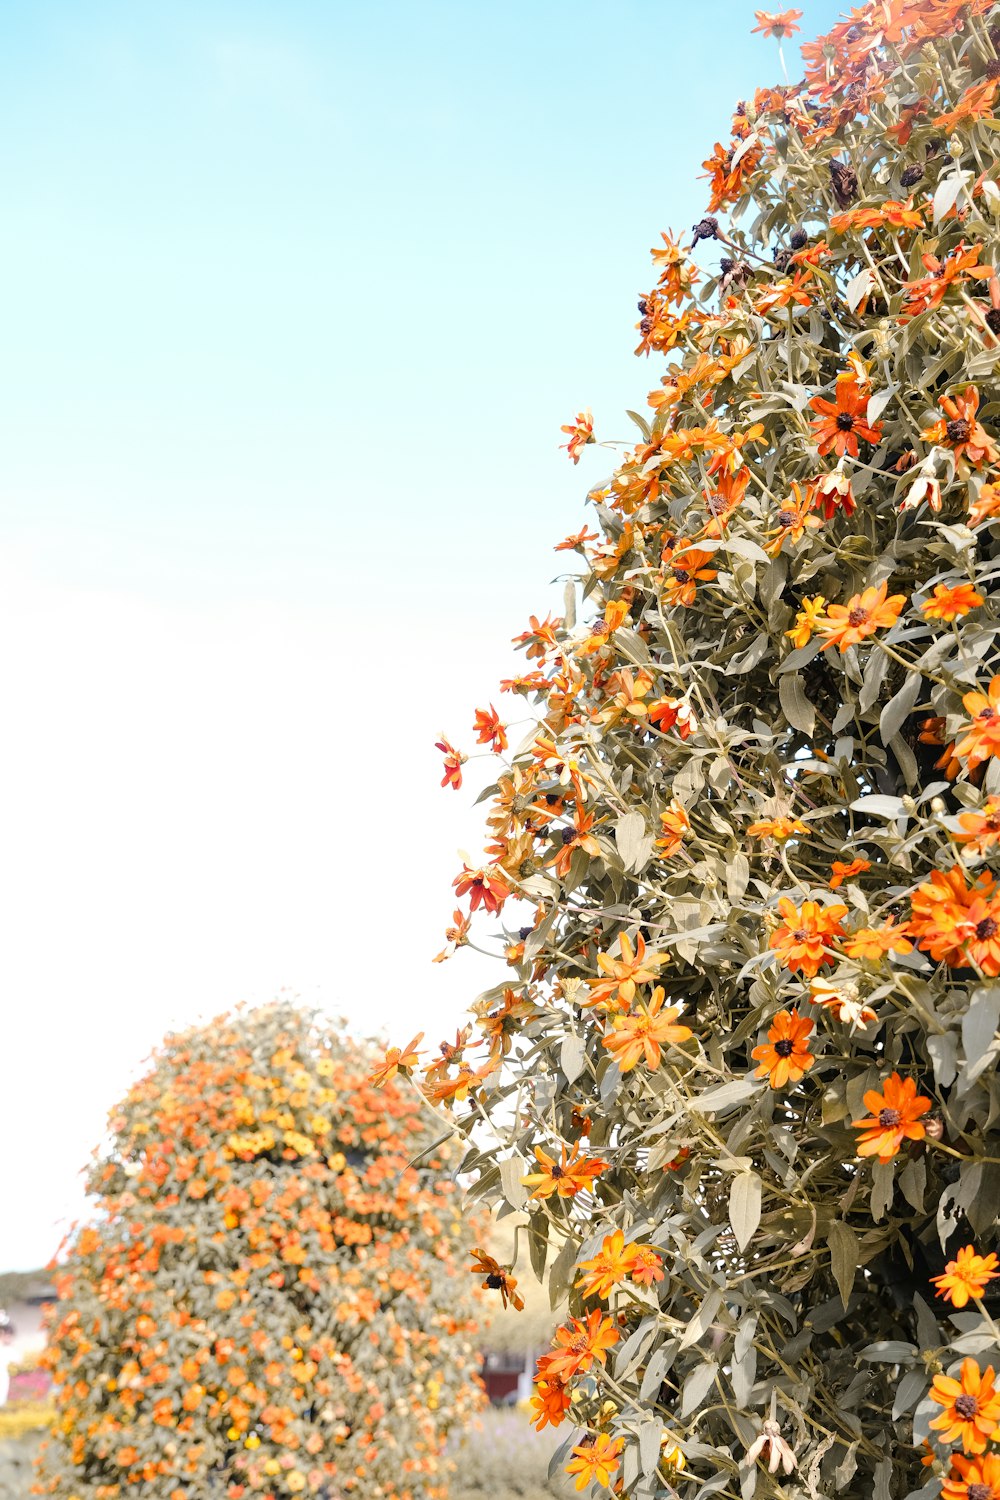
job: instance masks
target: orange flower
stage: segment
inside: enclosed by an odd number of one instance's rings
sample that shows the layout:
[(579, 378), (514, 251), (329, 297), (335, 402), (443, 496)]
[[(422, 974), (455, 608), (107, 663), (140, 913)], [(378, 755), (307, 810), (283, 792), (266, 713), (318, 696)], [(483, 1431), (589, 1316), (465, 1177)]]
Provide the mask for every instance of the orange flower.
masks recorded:
[(991, 680), (987, 695), (978, 690), (965, 694), (961, 700), (970, 720), (955, 743), (955, 754), (964, 759), (970, 771), (986, 760), (1000, 753), (1000, 674)]
[(568, 1325), (563, 1325), (556, 1330), (553, 1349), (538, 1360), (539, 1375), (544, 1379), (570, 1380), (575, 1374), (588, 1372), (595, 1362), (603, 1366), (606, 1362), (608, 1350), (619, 1341), (619, 1331), (612, 1321), (604, 1317), (600, 1309), (594, 1309), (585, 1319), (573, 1318)]
[(591, 831), (595, 823), (596, 814), (585, 814), (578, 808), (574, 826), (557, 830), (558, 837), (555, 852), (545, 863), (553, 867), (558, 877), (564, 880), (569, 876), (574, 851), (581, 849), (592, 858), (601, 855), (601, 846)]
[(459, 947), (469, 943), (468, 935), (471, 924), (471, 917), (463, 914), (460, 909), (453, 912), (453, 926), (445, 929), (446, 947), (431, 960), (436, 963), (445, 962)]
[(661, 838), (656, 841), (654, 847), (660, 851), (661, 858), (670, 858), (678, 852), (682, 845), (684, 837), (690, 829), (690, 823), (685, 808), (675, 797), (666, 811), (660, 814), (660, 820), (663, 832)]
[(827, 600), (820, 595), (811, 599), (807, 598), (802, 600), (802, 609), (797, 613), (793, 627), (784, 633), (790, 638), (794, 647), (801, 648), (807, 644), (814, 632), (821, 627)]
[(904, 954), (912, 951), (913, 945), (901, 931), (895, 928), (895, 919), (890, 917), (882, 926), (861, 928), (850, 934), (844, 941), (844, 952), (850, 958), (878, 963), (889, 952)]
[(664, 990), (658, 986), (649, 1005), (614, 1019), (612, 1034), (603, 1038), (603, 1045), (613, 1056), (623, 1074), (631, 1070), (643, 1059), (648, 1069), (660, 1066), (662, 1047), (677, 1045), (691, 1038), (692, 1032), (688, 1027), (674, 1024), (679, 1013), (679, 1007), (669, 1007), (663, 1011)]
[(797, 1083), (812, 1066), (815, 1059), (808, 1046), (808, 1039), (815, 1028), (811, 1020), (799, 1015), (797, 1011), (782, 1010), (775, 1016), (768, 1033), (768, 1042), (753, 1049), (751, 1056), (760, 1063), (753, 1076), (767, 1079), (771, 1088), (783, 1088), (788, 1082)]
[(821, 518), (813, 513), (816, 499), (816, 491), (808, 489), (803, 493), (801, 485), (793, 480), (791, 486), (792, 494), (785, 500), (776, 514), (777, 527), (767, 533), (770, 539), (765, 550), (772, 556), (778, 556), (786, 540), (796, 544), (802, 539), (807, 530), (819, 528), (822, 524)]
[(808, 826), (799, 819), (786, 816), (779, 816), (774, 818), (758, 820), (749, 825), (746, 831), (748, 836), (758, 838), (772, 838), (782, 842), (798, 834), (809, 834)]
[(588, 409), (577, 414), (576, 422), (561, 426), (561, 431), (569, 435), (569, 441), (558, 446), (566, 449), (574, 464), (578, 464), (582, 448), (587, 445), (596, 442), (593, 431), (593, 422), (592, 413)]
[(456, 790), (461, 789), (463, 778), (461, 767), (468, 759), (466, 755), (456, 749), (442, 735), (442, 740), (435, 743), (435, 748), (442, 752), (445, 758), (444, 763), (445, 773), (441, 782), (442, 786), (450, 786)]
[(660, 969), (667, 961), (667, 955), (662, 953), (647, 955), (645, 941), (641, 933), (637, 938), (634, 950), (627, 934), (623, 932), (619, 938), (620, 959), (613, 959), (610, 954), (601, 953), (597, 955), (597, 966), (605, 977), (587, 981), (591, 991), (588, 1003), (592, 1005), (608, 1004), (623, 1010), (628, 1009), (635, 997), (637, 985), (654, 982)]
[(651, 1246), (625, 1244), (623, 1231), (618, 1229), (604, 1238), (600, 1252), (591, 1259), (580, 1262), (578, 1269), (585, 1273), (577, 1282), (584, 1295), (606, 1299), (614, 1287), (634, 1276), (636, 1280), (663, 1280), (659, 1253)]
[(801, 29), (796, 23), (801, 19), (803, 12), (797, 9), (790, 9), (783, 11), (771, 13), (764, 11), (755, 11), (754, 16), (758, 24), (752, 29), (751, 34), (761, 34), (781, 40), (792, 35)]
[(907, 599), (903, 594), (887, 597), (887, 586), (884, 582), (876, 588), (871, 587), (852, 597), (846, 605), (830, 605), (824, 620), (817, 627), (827, 637), (823, 650), (837, 644), (842, 655), (851, 646), (871, 635), (878, 629), (894, 626)]
[(959, 1249), (955, 1259), (947, 1263), (943, 1274), (930, 1279), (938, 1288), (937, 1295), (952, 1303), (957, 1308), (963, 1308), (970, 1299), (978, 1300), (982, 1298), (987, 1284), (999, 1275), (997, 1254), (991, 1252), (984, 1257), (979, 1255), (970, 1244)]
[(975, 897), (967, 908), (966, 919), (968, 926), (964, 951), (966, 958), (977, 966), (987, 976), (994, 977), (1000, 974), (1000, 893), (990, 895), (980, 895)]
[(840, 861), (833, 861), (831, 868), (831, 877), (828, 883), (830, 890), (837, 889), (847, 880), (858, 874), (863, 873), (871, 869), (871, 862), (861, 858), (856, 858), (847, 863)]
[(391, 1047), (386, 1051), (383, 1062), (370, 1074), (367, 1081), (375, 1087), (380, 1087), (395, 1076), (400, 1069), (407, 1070), (415, 1066), (420, 1054), (414, 1050), (423, 1038), (424, 1032), (419, 1033), (403, 1048)]
[(814, 396), (808, 405), (820, 414), (811, 424), (816, 435), (820, 456), (834, 451), (840, 456), (848, 454), (856, 458), (859, 454), (858, 437), (875, 445), (881, 440), (882, 432), (881, 424), (869, 424), (865, 416), (869, 395), (867, 387), (861, 385), (853, 370), (837, 376), (834, 403), (821, 396)]
[(965, 461), (975, 469), (981, 468), (984, 463), (994, 464), (1000, 461), (1000, 450), (986, 431), (976, 419), (980, 394), (975, 386), (969, 385), (963, 394), (942, 397), (938, 402), (945, 416), (920, 433), (923, 440), (938, 444), (945, 444), (953, 449), (957, 463)]
[(453, 884), (459, 897), (470, 894), (470, 910), (474, 912), (481, 904), (490, 914), (499, 912), (511, 891), (503, 872), (496, 866), (473, 868), (465, 865), (462, 872), (455, 878)]
[(839, 904), (825, 907), (816, 902), (808, 900), (804, 902), (800, 911), (788, 897), (781, 897), (777, 906), (784, 920), (771, 937), (770, 948), (779, 953), (782, 963), (793, 973), (799, 971), (807, 978), (813, 977), (824, 964), (833, 963), (833, 958), (828, 950), (831, 943), (845, 935), (841, 920), (847, 913), (847, 907)]
[(871, 1113), (868, 1118), (852, 1122), (854, 1128), (863, 1132), (858, 1141), (857, 1152), (859, 1156), (877, 1155), (884, 1164), (896, 1155), (905, 1139), (916, 1141), (925, 1138), (926, 1130), (921, 1118), (932, 1106), (932, 1099), (917, 1094), (915, 1081), (911, 1077), (902, 1078), (896, 1071), (882, 1082), (882, 1093), (871, 1089), (863, 1095), (865, 1105)]
[(538, 1172), (527, 1175), (521, 1179), (523, 1185), (533, 1187), (532, 1198), (544, 1200), (555, 1194), (561, 1198), (571, 1198), (580, 1191), (592, 1187), (597, 1176), (607, 1169), (607, 1164), (594, 1159), (580, 1159), (578, 1143), (568, 1154), (565, 1146), (561, 1146), (561, 1163), (557, 1162), (539, 1147), (533, 1149), (541, 1168)]
[(994, 483), (987, 483), (982, 485), (976, 498), (970, 505), (969, 516), (969, 524), (971, 528), (975, 528), (985, 520), (995, 516), (1000, 510), (1000, 484)]
[(929, 1424), (931, 1428), (940, 1432), (942, 1442), (949, 1443), (960, 1440), (965, 1453), (980, 1454), (986, 1449), (987, 1442), (997, 1428), (1000, 1415), (1000, 1396), (994, 1388), (994, 1370), (990, 1365), (982, 1372), (970, 1356), (962, 1361), (960, 1381), (945, 1374), (936, 1374), (929, 1394), (932, 1400), (944, 1408), (941, 1414)]
[(958, 1454), (952, 1454), (952, 1468), (948, 1477), (942, 1480), (942, 1494), (945, 1500), (1000, 1500), (1000, 1455), (990, 1451), (977, 1458), (971, 1458)]
[(583, 550), (588, 542), (598, 540), (599, 533), (591, 533), (585, 525), (578, 533), (568, 536), (561, 542), (554, 547), (554, 551)]
[(541, 1379), (536, 1377), (534, 1384), (534, 1393), (530, 1399), (531, 1412), (530, 1419), (537, 1431), (543, 1430), (546, 1425), (557, 1426), (561, 1424), (570, 1405), (570, 1395), (564, 1383), (556, 1378)]
[(918, 946), (936, 960), (945, 962), (952, 966), (962, 966), (964, 946), (971, 933), (970, 908), (979, 897), (988, 898), (993, 895), (994, 881), (989, 872), (984, 871), (970, 888), (962, 865), (956, 864), (948, 871), (935, 869), (928, 880), (920, 885), (911, 897), (911, 919), (907, 930), (918, 939)]
[(694, 604), (697, 594), (697, 582), (710, 581), (717, 577), (717, 570), (706, 566), (713, 558), (714, 554), (699, 548), (679, 546), (671, 549), (664, 559), (666, 570), (665, 575), (664, 598), (668, 604), (689, 607)]
[(965, 844), (971, 854), (983, 854), (1000, 839), (1000, 799), (988, 798), (976, 812), (967, 812), (959, 815), (958, 821), (963, 831), (954, 833), (956, 841)]
[(899, 317), (901, 323), (928, 310), (939, 306), (951, 286), (968, 278), (987, 279), (993, 274), (992, 268), (979, 264), (980, 246), (965, 247), (962, 241), (943, 262), (929, 253), (922, 256), (922, 263), (928, 274), (918, 280), (906, 283), (907, 293)]
[(950, 587), (940, 584), (935, 586), (933, 593), (921, 606), (922, 613), (927, 617), (950, 622), (965, 615), (985, 602), (983, 598), (969, 583)]
[(650, 704), (648, 716), (649, 723), (656, 726), (664, 734), (676, 727), (678, 736), (685, 741), (697, 727), (696, 718), (688, 703), (681, 699), (667, 697)]
[(501, 722), (497, 711), (492, 704), (489, 710), (476, 709), (473, 729), (479, 744), (489, 744), (496, 754), (502, 753), (508, 747), (508, 741), (504, 726)]
[(623, 1439), (611, 1437), (605, 1433), (599, 1433), (595, 1437), (572, 1450), (573, 1457), (564, 1469), (567, 1474), (576, 1476), (575, 1487), (579, 1492), (592, 1483), (597, 1483), (606, 1488), (611, 1484), (612, 1478), (619, 1467), (619, 1457), (623, 1448)]
[(470, 1252), (477, 1263), (468, 1269), (476, 1275), (484, 1275), (483, 1289), (498, 1290), (501, 1296), (502, 1304), (505, 1310), (509, 1303), (518, 1311), (523, 1310), (524, 1306), (523, 1300), (516, 1290), (517, 1280), (492, 1257), (477, 1246)]
[(913, 208), (913, 197), (904, 202), (893, 200), (886, 200), (878, 207), (852, 209), (832, 216), (830, 220), (830, 229), (838, 235), (849, 229), (867, 229), (887, 226), (894, 229), (923, 228), (924, 218), (922, 211)]

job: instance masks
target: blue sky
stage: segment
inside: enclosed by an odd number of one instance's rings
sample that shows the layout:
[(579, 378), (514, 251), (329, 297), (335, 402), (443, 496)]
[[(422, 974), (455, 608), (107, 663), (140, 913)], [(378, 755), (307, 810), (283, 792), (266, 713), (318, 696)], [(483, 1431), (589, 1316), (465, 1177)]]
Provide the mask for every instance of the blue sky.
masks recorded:
[[(780, 78), (775, 43), (751, 36), (752, 5), (736, 0), (473, 4), (263, 0), (5, 4), (0, 75), (0, 252), (5, 290), (0, 373), (0, 674), (6, 722), (0, 766), (8, 799), (0, 847), (0, 896), (9, 921), (0, 952), (8, 1055), (38, 1060), (0, 1082), (0, 1129), (9, 1143), (29, 1119), (38, 1139), (29, 1159), (4, 1161), (7, 1191), (23, 1209), (0, 1229), (0, 1269), (46, 1256), (107, 1109), (164, 1028), (287, 985), (368, 1029), (444, 1034), (491, 972), (429, 962), (448, 916), (458, 848), (479, 849), (481, 817), (468, 798), (437, 790), (439, 731), (470, 747), (470, 717), (512, 665), (508, 638), (555, 596), (553, 543), (582, 523), (584, 490), (601, 477), (608, 455), (590, 448), (576, 470), (558, 450), (560, 424), (591, 405), (602, 437), (629, 437), (623, 408), (642, 405), (660, 370), (633, 357), (636, 295), (652, 282), (648, 253), (663, 228), (688, 229), (706, 203), (701, 166), (740, 95)], [(805, 0), (804, 35), (826, 28), (837, 8)]]

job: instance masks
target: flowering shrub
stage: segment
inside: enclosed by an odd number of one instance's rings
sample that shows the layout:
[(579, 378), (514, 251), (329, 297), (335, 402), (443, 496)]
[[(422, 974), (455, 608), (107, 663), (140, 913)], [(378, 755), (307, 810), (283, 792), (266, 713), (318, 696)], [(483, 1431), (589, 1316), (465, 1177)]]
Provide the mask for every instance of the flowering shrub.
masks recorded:
[[(472, 1134), (464, 1165), (476, 1195), (503, 1210), (531, 1208), (520, 1263), (493, 1274), (523, 1278), (524, 1250), (555, 1296), (570, 1294), (569, 1316), (538, 1365), (538, 1427), (571, 1424), (561, 1462), (579, 1489), (690, 1497), (796, 1492), (885, 1499), (943, 1488), (950, 1500), (1000, 1498), (1000, 1384), (990, 1306), (1000, 1185), (1000, 8), (989, 0), (876, 0), (803, 49), (804, 77), (743, 101), (707, 162), (708, 204), (688, 246), (672, 234), (653, 252), (655, 287), (641, 296), (638, 353), (668, 356), (617, 470), (590, 491), (595, 530), (584, 528), (559, 544), (580, 560), (563, 616), (533, 619), (516, 639), (528, 658), (502, 687), (524, 706), (535, 705), (528, 728), (478, 712), (497, 761), (488, 845), (480, 866), (465, 865), (442, 959), (491, 919), (506, 972), (453, 1045), (420, 1066), (412, 1043), (402, 1064), (465, 1131), (485, 1114), (494, 1136)], [(574, 462), (597, 452), (589, 412), (565, 429)], [(755, 29), (780, 41), (796, 30), (797, 12), (759, 12)], [(456, 785), (465, 752), (446, 741), (446, 780)]]
[(110, 1141), (89, 1172), (98, 1213), (75, 1235), (56, 1276), (59, 1301), (48, 1357), (57, 1385), (57, 1421), (40, 1470), (44, 1493), (112, 1500), (135, 1486), (170, 1500), (308, 1494), (430, 1500), (446, 1496), (444, 1445), (449, 1429), (479, 1405), (471, 1285), (463, 1271), (469, 1232), (448, 1170), (455, 1157), (422, 1122), (420, 1101), (393, 1083), (379, 1096), (363, 1082), (373, 1063), (370, 1052), (285, 1002), (169, 1038), (110, 1121)]

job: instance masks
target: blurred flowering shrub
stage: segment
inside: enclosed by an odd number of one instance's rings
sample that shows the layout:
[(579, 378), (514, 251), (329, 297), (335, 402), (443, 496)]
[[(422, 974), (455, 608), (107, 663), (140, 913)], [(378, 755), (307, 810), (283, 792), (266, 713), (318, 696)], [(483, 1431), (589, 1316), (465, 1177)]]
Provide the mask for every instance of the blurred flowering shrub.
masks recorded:
[(44, 1493), (107, 1500), (130, 1492), (190, 1500), (209, 1494), (276, 1497), (300, 1494), (430, 1500), (447, 1495), (443, 1449), (449, 1429), (480, 1405), (472, 1292), (463, 1264), (469, 1234), (450, 1172), (455, 1157), (422, 1122), (420, 1101), (392, 1083), (378, 1096), (364, 1081), (373, 1061), (370, 1051), (285, 1002), (170, 1036), (110, 1120), (110, 1138), (88, 1175), (97, 1206), (92, 1222), (73, 1236), (56, 1276), (59, 1297), (48, 1356), (56, 1384), (57, 1420), (40, 1469)]
[[(656, 284), (639, 298), (639, 353), (669, 359), (615, 471), (591, 490), (592, 522), (556, 548), (581, 560), (562, 617), (533, 618), (519, 637), (526, 668), (501, 686), (531, 717), (478, 710), (475, 731), (498, 758), (484, 857), (455, 879), (459, 900), (442, 960), (491, 922), (506, 975), (479, 999), (457, 1041), (420, 1066), (412, 1045), (400, 1061), (467, 1134), (473, 1193), (504, 1212), (531, 1209), (520, 1246), (570, 1314), (537, 1365), (536, 1423), (572, 1426), (561, 1460), (581, 1490), (638, 1497), (786, 1492), (802, 1496), (1000, 1498), (1000, 1395), (992, 1291), (1000, 1170), (997, 1020), (1000, 1015), (1000, 377), (999, 8), (986, 0), (876, 0), (803, 49), (802, 81), (761, 89), (736, 107), (731, 138), (708, 157), (708, 207), (687, 245), (670, 233), (653, 253)], [(587, 412), (565, 429), (574, 463), (596, 453), (595, 425)], [(787, 41), (800, 13), (760, 11), (756, 31)], [(506, 1301), (520, 1264), (493, 1266), (487, 1284)], [(444, 740), (452, 786), (467, 753)]]

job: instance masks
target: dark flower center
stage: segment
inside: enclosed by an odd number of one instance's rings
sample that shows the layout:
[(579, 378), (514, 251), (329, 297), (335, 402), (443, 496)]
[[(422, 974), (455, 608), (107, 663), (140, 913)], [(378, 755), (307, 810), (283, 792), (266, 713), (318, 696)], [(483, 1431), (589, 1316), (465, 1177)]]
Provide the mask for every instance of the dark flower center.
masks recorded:
[(1000, 60), (993, 59), (986, 64), (985, 73), (986, 77), (992, 80), (1000, 79)]
[(898, 1127), (901, 1119), (900, 1113), (897, 1109), (890, 1107), (886, 1107), (881, 1110), (878, 1117), (879, 1125), (887, 1129)]
[(982, 722), (990, 721), (996, 716), (993, 708), (988, 706), (981, 711), (976, 716), (976, 722)]
[(713, 516), (718, 516), (724, 514), (727, 508), (727, 501), (722, 495), (716, 494), (710, 497), (707, 503), (707, 508)]
[(486, 1284), (489, 1289), (498, 1290), (504, 1286), (505, 1278), (501, 1273), (494, 1272), (489, 1274), (486, 1279)]
[(576, 836), (576, 830), (571, 828), (564, 828), (561, 832), (562, 841), (564, 845), (570, 844)]
[(781, 526), (786, 528), (792, 526), (796, 520), (796, 516), (794, 512), (787, 510), (782, 510), (778, 512), (777, 518)]
[(848, 623), (853, 627), (857, 627), (868, 621), (868, 611), (856, 605), (850, 612), (848, 616)]
[(993, 334), (1000, 334), (1000, 308), (992, 308), (992, 306), (986, 314), (985, 320), (988, 327)]
[(774, 1049), (779, 1057), (785, 1058), (791, 1055), (794, 1049), (794, 1045), (792, 1040), (788, 1038), (783, 1038), (774, 1043)]
[(794, 940), (800, 943), (806, 940), (809, 935), (806, 930), (801, 928), (796, 930), (791, 934)]
[(986, 941), (993, 937), (997, 930), (997, 923), (993, 918), (988, 916), (980, 921), (975, 928), (978, 941)]
[(851, 413), (846, 411), (842, 411), (837, 414), (836, 423), (837, 428), (842, 431), (849, 431), (855, 426), (855, 416)]
[(686, 583), (690, 578), (690, 572), (681, 568), (674, 567), (671, 571), (675, 580), (680, 583)]
[(922, 165), (918, 164), (913, 164), (904, 171), (901, 176), (901, 183), (906, 188), (913, 186), (921, 180), (924, 174), (924, 169)]
[(558, 1164), (554, 1164), (551, 1169), (550, 1176), (555, 1180), (561, 1179), (564, 1174), (561, 1168)]
[(967, 1490), (968, 1500), (990, 1500), (991, 1492), (990, 1486), (982, 1483), (975, 1483), (969, 1485)]
[(953, 443), (958, 444), (966, 442), (970, 436), (971, 428), (970, 423), (965, 418), (957, 418), (948, 422), (946, 430), (948, 439)]
[(969, 1420), (977, 1414), (978, 1408), (978, 1402), (976, 1397), (967, 1393), (962, 1393), (955, 1400), (955, 1410), (963, 1420)]

